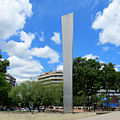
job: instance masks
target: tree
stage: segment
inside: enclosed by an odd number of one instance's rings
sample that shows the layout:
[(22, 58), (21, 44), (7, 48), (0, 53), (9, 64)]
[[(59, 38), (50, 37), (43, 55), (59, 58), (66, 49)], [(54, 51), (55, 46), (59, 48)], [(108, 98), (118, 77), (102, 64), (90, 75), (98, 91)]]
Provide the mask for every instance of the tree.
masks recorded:
[(115, 90), (116, 92), (120, 92), (120, 72), (118, 72), (120, 71), (116, 72), (116, 80), (114, 86), (115, 84)]
[(9, 83), (7, 82), (6, 77), (6, 70), (9, 65), (9, 61), (8, 60), (4, 60), (3, 61), (2, 56), (0, 53), (0, 105), (3, 106), (7, 105), (9, 100), (8, 99), (8, 92), (9, 92), (11, 87)]
[(9, 95), (9, 99), (11, 100), (11, 108), (12, 106), (15, 107), (15, 106), (20, 108), (21, 106), (22, 101), (23, 102), (21, 98), (21, 86), (16, 86), (18, 87), (12, 87), (12, 88), (8, 95)]
[(45, 86), (45, 90), (43, 99), (42, 100), (42, 104), (46, 107), (50, 105), (64, 105), (62, 104), (63, 102), (63, 88), (61, 84), (59, 85), (51, 85)]
[(98, 89), (99, 91), (101, 87), (100, 77), (101, 79), (101, 73), (100, 69), (101, 67), (101, 63), (98, 62), (97, 59), (88, 59), (88, 60), (85, 58), (78, 57), (73, 60), (73, 85), (74, 97), (77, 96), (83, 96), (84, 94), (84, 107), (85, 109), (85, 105), (86, 103), (89, 107), (91, 103), (92, 105), (92, 96), (97, 93)]
[(117, 80), (116, 76), (117, 78), (116, 74), (117, 72), (115, 70), (114, 64), (112, 64), (111, 62), (107, 64), (104, 63), (102, 66), (102, 74), (103, 78), (101, 84), (102, 82), (102, 89), (105, 89), (106, 91), (107, 105), (107, 111), (109, 108), (109, 94), (110, 90), (115, 90), (116, 88), (116, 81), (117, 83), (116, 79)]
[(99, 90), (103, 89), (106, 90), (107, 105), (109, 109), (109, 104), (110, 98), (109, 96), (110, 90), (115, 90), (116, 92), (120, 91), (120, 72), (115, 71), (115, 65), (111, 63), (111, 62), (107, 64), (105, 63), (101, 63), (97, 60), (99, 59), (88, 59), (88, 60), (85, 58), (78, 57), (73, 60), (73, 86), (74, 96), (77, 101), (78, 101), (78, 98), (84, 98), (84, 102), (83, 104), (85, 107), (85, 104), (89, 106), (93, 104), (97, 104), (99, 99), (101, 102), (101, 100), (97, 94)]
[(12, 100), (12, 104), (13, 106), (22, 107), (28, 107), (31, 112), (31, 105), (34, 108), (38, 107), (37, 108), (39, 109), (40, 106), (44, 106), (45, 108), (51, 105), (62, 105), (62, 102), (61, 101), (63, 96), (62, 95), (62, 87), (61, 83), (60, 85), (44, 84), (40, 83), (42, 82), (36, 81), (38, 82), (32, 81), (25, 81), (27, 82), (22, 82), (20, 85), (13, 88), (12, 89), (9, 93), (9, 96)]

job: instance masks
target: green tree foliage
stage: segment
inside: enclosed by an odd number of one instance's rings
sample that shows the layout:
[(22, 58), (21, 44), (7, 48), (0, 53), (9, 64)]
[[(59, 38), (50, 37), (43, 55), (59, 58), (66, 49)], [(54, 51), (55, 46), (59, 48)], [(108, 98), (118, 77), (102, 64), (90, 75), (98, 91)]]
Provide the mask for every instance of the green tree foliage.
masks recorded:
[(42, 103), (44, 106), (55, 105), (64, 105), (62, 104), (63, 102), (63, 96), (62, 98), (63, 90), (62, 92), (63, 88), (61, 84), (57, 85), (58, 86), (54, 85), (51, 86), (51, 85), (45, 87), (44, 97), (43, 98)]
[(114, 84), (115, 85), (115, 89), (117, 92), (117, 89), (120, 93), (120, 72), (118, 72), (120, 71), (116, 72), (116, 80)]
[(4, 60), (3, 61), (2, 56), (0, 53), (0, 105), (3, 106), (8, 104), (8, 90), (9, 92), (11, 87), (10, 84), (7, 82), (6, 77), (6, 70), (9, 65), (9, 61), (8, 60)]
[(102, 86), (102, 89), (106, 90), (107, 105), (108, 107), (107, 109), (109, 109), (109, 101), (110, 101), (109, 94), (110, 90), (116, 90), (116, 89), (117, 75), (116, 77), (117, 73), (115, 70), (114, 64), (110, 63), (106, 64), (103, 64), (102, 67), (102, 76), (103, 78), (101, 82)]
[(114, 90), (115, 88), (116, 78), (116, 74), (117, 72), (115, 70), (114, 64), (110, 63), (106, 64), (103, 64), (102, 67), (102, 78), (103, 76), (102, 81), (102, 88), (106, 90)]
[[(106, 90), (106, 96), (108, 100), (108, 105), (109, 103), (109, 94), (108, 94), (110, 90), (116, 90), (116, 91), (120, 90), (120, 72), (115, 71), (115, 65), (111, 63), (105, 64), (106, 63), (101, 63), (97, 60), (99, 59), (88, 59), (88, 60), (85, 58), (78, 57), (73, 60), (73, 86), (74, 100), (80, 101), (83, 99), (84, 103), (80, 102), (78, 102), (82, 104), (80, 105), (85, 105), (85, 104), (89, 106), (90, 105), (97, 104), (98, 100), (101, 100), (97, 96), (98, 91), (102, 89)], [(76, 103), (75, 101), (74, 105)], [(79, 97), (79, 100), (78, 99)]]
[(89, 99), (93, 99), (90, 97), (95, 94), (96, 94), (97, 91), (100, 90), (101, 84), (100, 80), (101, 76), (101, 70), (100, 72), (101, 64), (96, 60), (98, 59), (92, 59), (86, 60), (86, 58), (84, 58), (78, 57), (73, 60), (73, 84), (74, 82), (73, 86), (74, 96), (84, 96), (84, 101), (85, 103), (83, 104), (89, 104)]
[(40, 83), (42, 82), (36, 81), (38, 82), (31, 81), (27, 81), (20, 84), (20, 85), (13, 88), (12, 89), (10, 93), (9, 91), (9, 96), (12, 100), (13, 106), (22, 107), (28, 107), (30, 109), (31, 106), (34, 107), (44, 106), (45, 107), (52, 105), (62, 105), (62, 85), (49, 85), (51, 84), (47, 85)]

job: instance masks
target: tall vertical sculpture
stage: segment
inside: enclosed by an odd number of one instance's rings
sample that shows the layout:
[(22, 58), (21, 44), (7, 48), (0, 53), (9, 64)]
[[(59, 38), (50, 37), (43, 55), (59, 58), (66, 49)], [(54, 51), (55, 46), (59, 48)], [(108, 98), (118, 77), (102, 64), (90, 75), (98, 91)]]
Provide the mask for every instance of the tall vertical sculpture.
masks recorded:
[(63, 102), (64, 104), (64, 112), (73, 112), (73, 90), (72, 83), (73, 85), (72, 78), (72, 67), (73, 51), (73, 13), (72, 13), (62, 16), (62, 32), (63, 48), (63, 76), (64, 74), (63, 79), (64, 83), (63, 81), (64, 86), (63, 84), (64, 88), (63, 87), (64, 94), (63, 92), (64, 98)]

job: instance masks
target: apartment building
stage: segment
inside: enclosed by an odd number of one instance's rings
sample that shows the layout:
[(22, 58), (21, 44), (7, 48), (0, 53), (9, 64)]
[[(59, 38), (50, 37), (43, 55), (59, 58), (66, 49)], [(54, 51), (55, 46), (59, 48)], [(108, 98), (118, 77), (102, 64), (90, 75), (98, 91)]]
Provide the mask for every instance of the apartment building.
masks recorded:
[(16, 80), (13, 76), (8, 73), (6, 73), (6, 77), (7, 81), (8, 82), (12, 85), (10, 86), (16, 86)]
[(53, 71), (55, 72), (51, 71), (50, 72), (46, 72), (44, 73), (39, 76), (38, 77), (38, 81), (40, 81), (46, 84), (47, 83), (59, 83), (63, 82), (63, 71)]

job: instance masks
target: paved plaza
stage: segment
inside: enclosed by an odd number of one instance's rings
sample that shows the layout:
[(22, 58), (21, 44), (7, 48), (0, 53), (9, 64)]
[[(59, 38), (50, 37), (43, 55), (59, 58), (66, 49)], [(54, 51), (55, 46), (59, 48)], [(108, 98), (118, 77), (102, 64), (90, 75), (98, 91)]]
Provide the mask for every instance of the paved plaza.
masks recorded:
[(109, 113), (107, 114), (94, 116), (85, 118), (77, 119), (75, 120), (120, 120), (120, 112), (111, 112), (113, 113)]

